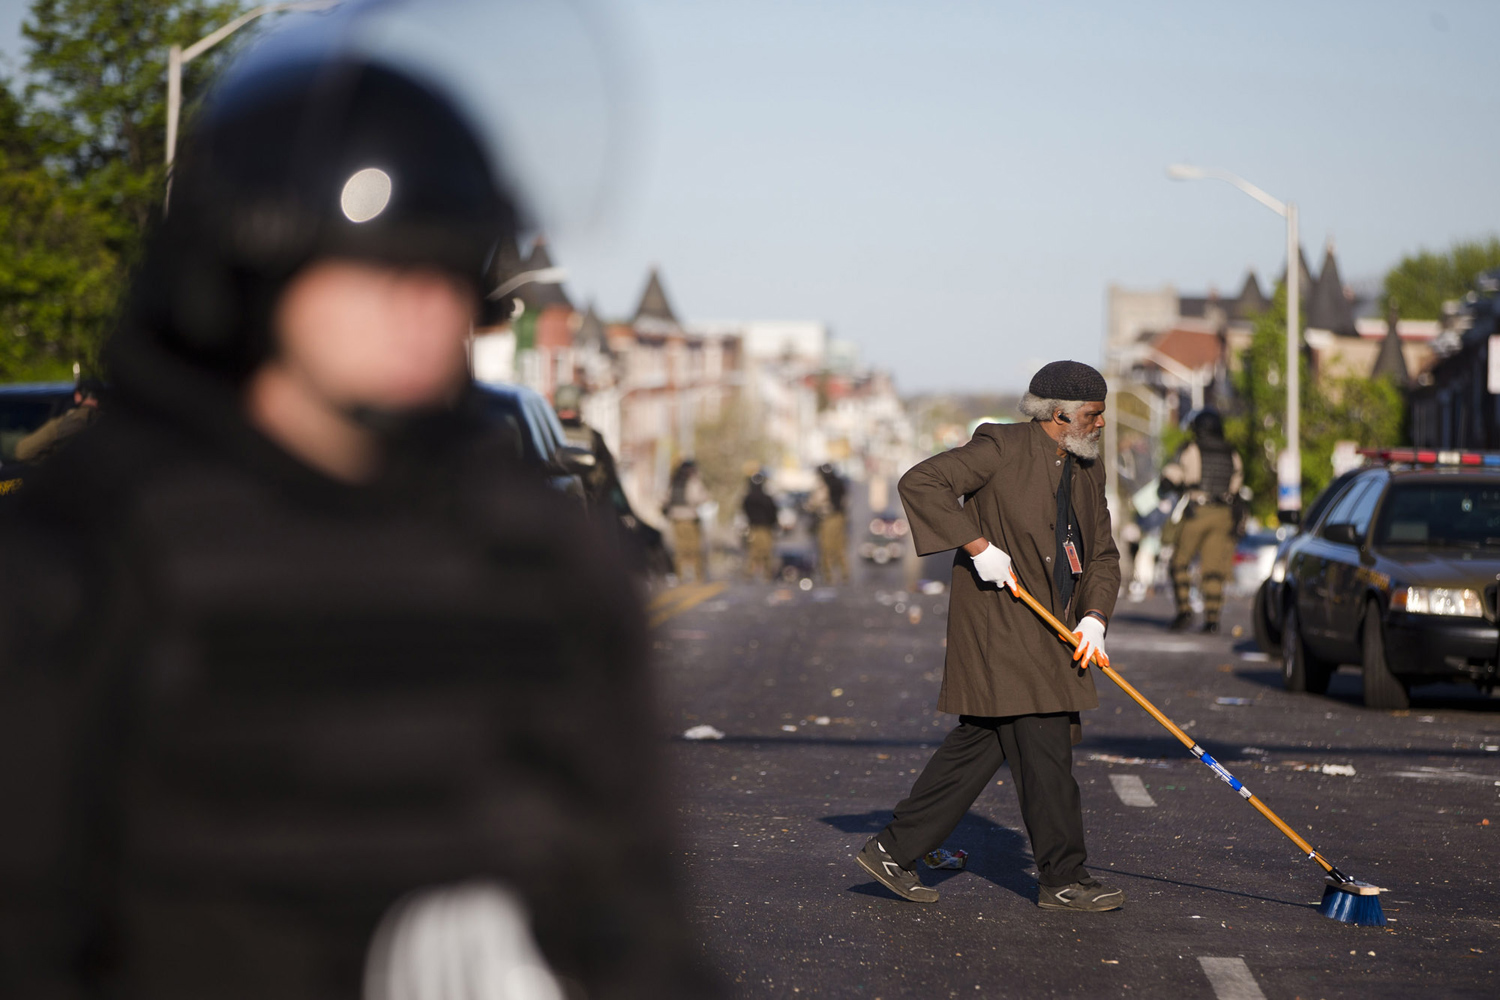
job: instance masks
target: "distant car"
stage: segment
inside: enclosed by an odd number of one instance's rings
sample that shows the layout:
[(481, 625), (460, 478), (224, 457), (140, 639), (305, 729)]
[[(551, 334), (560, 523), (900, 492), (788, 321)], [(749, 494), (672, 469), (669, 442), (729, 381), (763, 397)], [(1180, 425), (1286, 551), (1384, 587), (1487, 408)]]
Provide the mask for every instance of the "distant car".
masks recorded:
[(882, 566), (901, 557), (904, 549), (908, 544), (909, 527), (905, 518), (891, 510), (873, 516), (868, 526), (869, 536), (858, 545), (859, 556)]
[[(589, 449), (569, 444), (557, 414), (540, 394), (526, 387), (499, 383), (476, 383), (476, 397), (485, 414), (513, 438), (519, 459), (539, 470), (558, 491), (583, 503), (589, 502), (585, 476), (595, 470), (600, 459)], [(612, 513), (629, 543), (627, 557), (646, 575), (664, 575), (671, 571), (671, 559), (660, 531), (639, 518), (629, 504), (610, 458), (604, 468), (608, 473), (607, 486), (595, 504)]]
[(1281, 632), (1283, 613), (1285, 606), (1282, 593), (1287, 553), (1301, 531), (1316, 525), (1330, 502), (1356, 474), (1356, 470), (1340, 475), (1316, 496), (1303, 514), (1301, 528), (1293, 527), (1289, 529), (1278, 545), (1268, 578), (1261, 583), (1252, 602), (1252, 619), (1255, 638), (1262, 651), (1273, 656), (1279, 656), (1281, 652)]
[(557, 490), (582, 502), (586, 499), (582, 476), (594, 463), (593, 455), (588, 450), (569, 445), (560, 422), (552, 408), (540, 394), (524, 386), (494, 383), (476, 383), (476, 399), (484, 414), (498, 425), (515, 443), (518, 458), (542, 472)]
[(0, 384), (0, 493), (14, 489), (29, 465), (18, 461), (15, 457), (16, 446), (24, 438), (50, 420), (74, 405), (75, 384), (71, 382)]
[(804, 580), (811, 581), (815, 573), (816, 561), (815, 551), (807, 547), (793, 544), (777, 545), (776, 554), (777, 576), (787, 584), (799, 584)]
[(775, 494), (775, 499), (778, 509), (778, 523), (782, 532), (790, 532), (796, 529), (802, 517), (805, 503), (810, 498), (810, 491), (784, 491)]
[(1262, 531), (1245, 535), (1236, 544), (1233, 558), (1234, 574), (1234, 589), (1241, 594), (1253, 594), (1270, 575), (1283, 535), (1275, 531)]
[(1337, 484), (1304, 531), (1291, 540), (1277, 561), (1282, 578), (1275, 594), (1285, 686), (1292, 691), (1324, 692), (1338, 664), (1359, 663), (1363, 671), (1365, 704), (1378, 708), (1407, 708), (1412, 684), (1466, 679), (1488, 693), (1500, 682), (1500, 629), (1497, 625), (1497, 593), (1500, 589), (1500, 454), (1390, 450), (1374, 456), (1379, 463), (1354, 472)]

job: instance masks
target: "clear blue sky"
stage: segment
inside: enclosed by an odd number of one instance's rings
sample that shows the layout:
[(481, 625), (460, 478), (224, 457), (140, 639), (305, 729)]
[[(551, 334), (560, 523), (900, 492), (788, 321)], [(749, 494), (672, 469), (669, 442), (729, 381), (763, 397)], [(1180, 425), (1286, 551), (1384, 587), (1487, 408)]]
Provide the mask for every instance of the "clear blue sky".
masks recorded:
[[(635, 47), (648, 123), (636, 181), (606, 242), (559, 246), (575, 294), (618, 316), (632, 309), (650, 263), (660, 263), (673, 302), (687, 318), (814, 318), (860, 344), (867, 359), (894, 371), (903, 390), (1018, 388), (1035, 358), (1098, 361), (1107, 284), (1235, 290), (1249, 265), (1267, 279), (1283, 266), (1282, 220), (1223, 183), (1170, 183), (1163, 168), (1173, 160), (1229, 168), (1302, 208), (1304, 243), (1316, 268), (1327, 236), (1335, 237), (1345, 279), (1377, 278), (1406, 252), (1500, 231), (1500, 2), (1047, 3), (722, 0), (616, 0)], [(0, 0), (0, 51), (17, 52), (21, 0)]]

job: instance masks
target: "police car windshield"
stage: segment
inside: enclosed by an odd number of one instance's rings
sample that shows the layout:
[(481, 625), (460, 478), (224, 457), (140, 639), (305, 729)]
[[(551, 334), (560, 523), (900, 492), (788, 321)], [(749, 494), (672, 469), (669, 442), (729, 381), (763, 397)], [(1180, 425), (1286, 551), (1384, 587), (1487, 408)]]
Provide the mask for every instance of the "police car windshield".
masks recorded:
[(1376, 544), (1464, 548), (1500, 548), (1500, 483), (1447, 482), (1397, 485), (1392, 488), (1382, 510), (1376, 535)]

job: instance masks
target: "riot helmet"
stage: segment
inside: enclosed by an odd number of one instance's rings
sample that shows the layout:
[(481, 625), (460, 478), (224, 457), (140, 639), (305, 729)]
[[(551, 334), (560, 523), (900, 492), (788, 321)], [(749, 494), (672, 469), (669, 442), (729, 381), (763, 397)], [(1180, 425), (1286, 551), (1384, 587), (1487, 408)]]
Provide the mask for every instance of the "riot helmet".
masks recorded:
[(564, 209), (594, 210), (608, 195), (604, 181), (622, 118), (599, 28), (560, 0), (351, 0), (328, 14), (295, 14), (233, 61), (190, 122), (171, 180), (170, 209), (153, 230), (117, 341), (153, 344), (232, 381), (242, 379), (269, 355), (272, 310), (290, 278), (314, 260), (333, 257), (445, 271), (472, 285), (481, 325), (508, 318), (510, 298), (491, 301), (487, 294), (508, 276), (500, 248), (512, 248), (543, 226), (565, 229)]
[(1215, 440), (1222, 439), (1224, 435), (1222, 419), (1218, 412), (1212, 409), (1204, 409), (1199, 411), (1194, 415), (1191, 424), (1195, 437), (1199, 439)]
[(580, 420), (581, 393), (579, 387), (571, 383), (559, 386), (554, 390), (553, 401), (554, 410), (564, 422)]
[(132, 316), (170, 349), (232, 378), (242, 377), (269, 353), (272, 311), (285, 282), (312, 260), (335, 257), (440, 269), (467, 281), (481, 306), (485, 273), (497, 243), (515, 240), (518, 212), (458, 109), (421, 81), (374, 63), (340, 59), (267, 69), (232, 81), (205, 108), (186, 146), (173, 179), (171, 209), (151, 240)]

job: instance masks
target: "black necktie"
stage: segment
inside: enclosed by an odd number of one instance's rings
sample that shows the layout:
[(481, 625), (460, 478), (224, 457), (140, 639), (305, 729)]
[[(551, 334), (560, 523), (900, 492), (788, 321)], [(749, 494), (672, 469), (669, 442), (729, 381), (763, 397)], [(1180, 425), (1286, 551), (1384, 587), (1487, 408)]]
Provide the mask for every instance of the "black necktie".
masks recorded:
[(1075, 581), (1064, 544), (1077, 532), (1072, 532), (1071, 477), (1073, 466), (1073, 457), (1070, 452), (1064, 460), (1060, 482), (1056, 493), (1057, 507), (1055, 524), (1056, 540), (1056, 553), (1054, 557), (1054, 580), (1058, 596), (1059, 608), (1066, 609), (1073, 593)]

